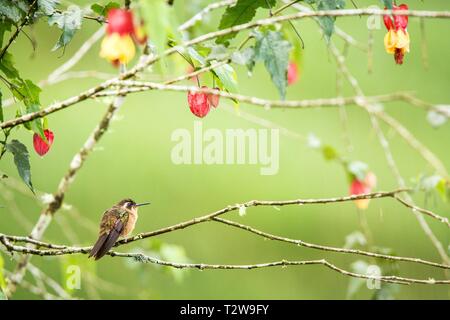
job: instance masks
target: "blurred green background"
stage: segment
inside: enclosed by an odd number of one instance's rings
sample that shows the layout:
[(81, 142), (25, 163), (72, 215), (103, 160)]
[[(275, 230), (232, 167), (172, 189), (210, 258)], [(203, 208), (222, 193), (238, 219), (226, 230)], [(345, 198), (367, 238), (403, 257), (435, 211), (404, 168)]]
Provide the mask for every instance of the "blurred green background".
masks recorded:
[[(65, 201), (72, 206), (61, 210), (45, 235), (45, 240), (71, 245), (90, 245), (96, 240), (98, 223), (104, 210), (125, 196), (140, 201), (152, 201), (152, 206), (142, 208), (135, 233), (153, 230), (206, 214), (228, 205), (255, 199), (273, 200), (342, 196), (348, 193), (347, 178), (340, 165), (324, 160), (321, 154), (309, 148), (303, 140), (280, 135), (280, 167), (277, 175), (261, 176), (257, 165), (176, 165), (171, 162), (171, 150), (175, 144), (170, 138), (173, 131), (181, 127), (192, 131), (195, 118), (189, 110), (185, 93), (167, 92), (145, 92), (128, 96), (110, 130), (99, 143), (66, 195)], [(179, 273), (148, 264), (136, 264), (125, 259), (106, 257), (95, 264), (82, 255), (68, 258), (33, 257), (32, 262), (63, 285), (68, 263), (81, 266), (82, 286), (73, 295), (80, 298), (193, 299), (346, 299), (350, 279), (320, 266), (309, 266), (238, 271), (191, 270)], [(450, 20), (426, 19), (426, 44), (429, 66), (424, 68), (421, 49), (422, 42), (419, 19), (410, 18), (411, 50), (402, 66), (395, 65), (393, 57), (385, 53), (383, 43), (385, 27), (374, 31), (373, 72), (368, 74), (367, 54), (353, 47), (348, 48), (347, 64), (368, 96), (399, 91), (410, 91), (429, 102), (450, 103), (450, 40)], [(219, 224), (208, 222), (187, 229), (120, 247), (119, 251), (145, 250), (176, 260), (186, 256), (191, 262), (206, 263), (249, 264), (285, 259), (300, 260), (324, 258), (348, 270), (356, 260), (373, 261), (361, 257), (323, 252), (271, 241)], [(347, 106), (349, 133), (354, 150), (347, 151), (338, 108), (326, 108), (303, 110), (269, 110), (241, 103), (242, 111), (271, 121), (303, 136), (313, 133), (325, 143), (332, 145), (348, 158), (366, 162), (377, 175), (380, 190), (390, 190), (397, 187), (366, 113), (356, 106)], [(330, 246), (343, 246), (347, 235), (359, 229), (357, 208), (351, 202), (331, 205), (249, 208), (244, 218), (233, 212), (224, 217), (279, 235)], [(23, 129), (13, 132), (13, 137), (26, 144), (31, 154), (32, 178), (36, 189), (50, 193), (55, 191), (73, 156), (80, 148), (105, 111), (105, 102), (89, 100), (49, 116), (49, 124), (55, 134), (55, 142), (50, 152), (42, 159), (33, 152), (32, 134)], [(391, 198), (372, 201), (366, 214), (376, 246), (394, 249), (396, 254), (440, 261), (438, 254), (420, 227), (412, 212)], [(37, 48), (34, 53), (28, 40), (22, 34), (10, 50), (23, 77), (38, 82), (67, 60), (99, 26), (95, 21), (85, 21), (65, 51), (50, 52), (61, 31), (42, 22), (27, 31), (37, 39)], [(294, 22), (305, 42), (300, 82), (288, 88), (287, 100), (336, 97), (336, 64), (312, 19)], [(427, 121), (425, 110), (399, 102), (385, 104), (386, 111), (400, 121), (450, 167), (449, 124), (434, 130)], [(27, 235), (40, 213), (42, 205), (26, 188), (21, 193), (7, 184), (2, 185), (0, 200), (7, 208), (0, 209), (0, 233)], [(408, 182), (422, 174), (434, 174), (427, 163), (394, 132), (383, 126), (402, 174)], [(241, 94), (278, 100), (278, 94), (262, 64), (258, 64), (252, 77), (240, 66), (236, 66)], [(202, 120), (204, 128), (262, 128), (232, 111), (232, 102), (222, 99), (221, 105)], [(69, 80), (44, 88), (41, 97), (43, 107), (76, 94), (102, 81), (94, 78)], [(449, 286), (412, 285), (399, 287), (394, 296), (400, 299), (449, 299)], [(367, 17), (339, 18), (337, 25), (363, 43), (368, 43)], [(73, 70), (94, 70), (113, 74), (118, 71), (98, 57), (99, 42)], [(402, 276), (443, 279), (443, 270), (401, 262), (399, 271)], [(439, 199), (420, 194), (414, 197), (418, 204), (448, 217), (450, 206)], [(179, 21), (184, 21), (209, 1), (194, 1), (190, 4), (175, 1)], [(450, 10), (448, 1), (405, 1), (414, 9)], [(446, 226), (425, 217), (445, 248), (449, 247), (450, 235)], [(10, 154), (0, 162), (0, 169), (14, 178), (19, 178)], [(197, 32), (216, 30), (222, 9), (204, 21), (209, 26)], [(364, 286), (351, 298), (368, 299), (375, 293)], [(20, 288), (14, 298), (37, 298), (27, 290)], [(380, 2), (359, 0), (358, 7), (365, 7)], [(176, 70), (164, 75), (164, 80), (180, 74), (184, 70)], [(15, 264), (3, 253), (7, 269), (11, 270)], [(341, 50), (345, 44), (337, 37), (332, 38)], [(13, 118), (15, 110), (12, 106), (6, 112), (6, 117)], [(346, 83), (344, 95), (354, 95)], [(91, 1), (73, 1), (79, 5), (88, 5)]]

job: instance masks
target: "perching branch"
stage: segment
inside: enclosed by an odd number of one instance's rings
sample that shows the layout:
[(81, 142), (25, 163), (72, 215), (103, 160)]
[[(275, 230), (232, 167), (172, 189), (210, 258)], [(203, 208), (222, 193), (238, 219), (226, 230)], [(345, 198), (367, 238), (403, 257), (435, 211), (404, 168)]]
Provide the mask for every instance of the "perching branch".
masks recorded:
[[(240, 204), (231, 205), (209, 214), (151, 232), (143, 233), (118, 241), (114, 247), (117, 247), (147, 238), (187, 228), (200, 223), (211, 221), (215, 221), (247, 231), (267, 239), (280, 241), (322, 251), (361, 255), (376, 258), (394, 261), (399, 261), (416, 263), (446, 269), (450, 269), (450, 265), (441, 264), (416, 258), (395, 256), (382, 254), (360, 250), (325, 246), (306, 242), (302, 240), (296, 240), (278, 236), (267, 233), (242, 224), (219, 218), (220, 216), (233, 211), (240, 210), (245, 210), (250, 207), (263, 206), (272, 206), (303, 205), (336, 203), (356, 200), (361, 199), (376, 199), (388, 197), (398, 199), (398, 194), (405, 192), (407, 190), (395, 190), (390, 192), (382, 192), (342, 197), (319, 199), (299, 199), (280, 201), (263, 201), (255, 200)], [(57, 256), (71, 254), (86, 254), (90, 252), (91, 247), (71, 247), (63, 245), (59, 245), (45, 242), (28, 237), (12, 236), (0, 234), (0, 241), (9, 251), (42, 256)], [(10, 242), (23, 242), (34, 246), (48, 248), (45, 250), (14, 245)], [(430, 215), (428, 210), (421, 209), (421, 212)], [(411, 207), (407, 202), (399, 201), (406, 206)], [(437, 215), (431, 212), (431, 216), (437, 216)]]

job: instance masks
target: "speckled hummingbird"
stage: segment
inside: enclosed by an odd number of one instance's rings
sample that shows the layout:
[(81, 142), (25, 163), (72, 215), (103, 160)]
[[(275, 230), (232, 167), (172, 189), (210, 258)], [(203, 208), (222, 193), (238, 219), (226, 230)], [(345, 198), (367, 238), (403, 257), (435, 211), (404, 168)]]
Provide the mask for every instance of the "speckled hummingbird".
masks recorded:
[(134, 230), (138, 215), (138, 207), (150, 204), (149, 202), (137, 204), (131, 199), (122, 200), (112, 207), (104, 212), (100, 225), (99, 237), (97, 241), (90, 252), (89, 257), (94, 257), (95, 260), (98, 260), (104, 256), (114, 245), (119, 237), (126, 237)]

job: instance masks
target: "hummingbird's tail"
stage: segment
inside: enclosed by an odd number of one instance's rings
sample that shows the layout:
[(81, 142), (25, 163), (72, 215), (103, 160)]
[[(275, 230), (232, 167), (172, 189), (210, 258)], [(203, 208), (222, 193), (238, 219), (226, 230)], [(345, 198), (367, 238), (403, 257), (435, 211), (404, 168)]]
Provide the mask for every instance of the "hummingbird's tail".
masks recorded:
[(98, 254), (100, 250), (104, 244), (108, 236), (109, 235), (105, 233), (100, 236), (95, 244), (91, 250), (89, 256), (87, 257), (94, 257), (96, 261), (97, 260), (99, 259)]
[(101, 258), (113, 247), (120, 235), (123, 229), (123, 223), (121, 220), (117, 220), (113, 229), (109, 233), (105, 233), (100, 236), (95, 244), (91, 250), (89, 257), (94, 257), (95, 260), (99, 260)]

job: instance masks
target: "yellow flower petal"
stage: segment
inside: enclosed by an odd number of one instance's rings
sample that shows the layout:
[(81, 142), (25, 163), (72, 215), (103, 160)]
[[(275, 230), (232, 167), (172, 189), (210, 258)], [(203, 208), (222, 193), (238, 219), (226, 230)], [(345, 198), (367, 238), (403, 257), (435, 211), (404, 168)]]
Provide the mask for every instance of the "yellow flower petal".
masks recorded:
[(111, 62), (116, 61), (125, 64), (132, 60), (135, 54), (135, 47), (133, 41), (129, 35), (120, 36), (118, 33), (113, 33), (113, 34), (106, 36), (103, 40), (101, 44), (100, 57), (107, 59)]
[(369, 205), (370, 199), (360, 199), (358, 200), (354, 200), (354, 202), (357, 208), (361, 210), (363, 210), (367, 209)]
[(384, 38), (384, 42), (385, 48), (387, 53), (392, 54), (396, 53), (395, 52), (396, 47), (398, 39), (397, 33), (393, 30), (389, 30), (385, 36)]
[(410, 39), (409, 35), (407, 31), (399, 30), (397, 32), (397, 41), (396, 48), (401, 49), (402, 49), (403, 52), (409, 52), (410, 40)]

